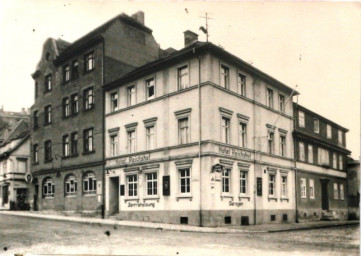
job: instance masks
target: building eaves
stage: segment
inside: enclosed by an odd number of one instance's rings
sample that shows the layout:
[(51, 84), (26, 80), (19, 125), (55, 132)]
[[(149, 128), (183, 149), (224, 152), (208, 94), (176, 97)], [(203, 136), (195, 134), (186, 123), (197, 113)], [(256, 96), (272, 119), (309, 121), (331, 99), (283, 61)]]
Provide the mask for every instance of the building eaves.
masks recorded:
[(30, 138), (30, 131), (28, 130), (27, 132), (17, 144), (12, 148), (11, 148), (4, 152), (0, 154), (0, 159), (2, 159), (6, 158), (13, 152), (17, 149), (29, 138)]
[(312, 111), (305, 107), (295, 102), (293, 104), (295, 109), (298, 109), (311, 114), (317, 118), (335, 126), (340, 129), (344, 131), (344, 132), (348, 132), (350, 130), (324, 117), (319, 114), (318, 114), (313, 111)]

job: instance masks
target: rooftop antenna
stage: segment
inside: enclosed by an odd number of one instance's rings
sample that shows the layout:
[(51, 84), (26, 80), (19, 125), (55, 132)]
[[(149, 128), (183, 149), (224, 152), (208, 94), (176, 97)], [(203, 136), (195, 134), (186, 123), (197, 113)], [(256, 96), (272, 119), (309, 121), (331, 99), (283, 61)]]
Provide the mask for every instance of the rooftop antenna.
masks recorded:
[(206, 42), (208, 42), (209, 33), (208, 26), (208, 20), (214, 20), (214, 19), (209, 17), (210, 14), (212, 14), (207, 12), (206, 11), (205, 16), (199, 16), (200, 18), (204, 18), (206, 21), (206, 25), (205, 29), (202, 25), (199, 29), (200, 30), (204, 33), (206, 34)]

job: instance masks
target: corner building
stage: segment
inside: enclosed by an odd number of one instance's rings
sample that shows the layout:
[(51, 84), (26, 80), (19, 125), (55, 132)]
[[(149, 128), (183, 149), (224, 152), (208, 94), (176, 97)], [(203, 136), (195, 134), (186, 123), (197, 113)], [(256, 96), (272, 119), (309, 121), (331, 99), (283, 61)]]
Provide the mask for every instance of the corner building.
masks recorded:
[(198, 42), (197, 35), (190, 31), (185, 31), (185, 47), (179, 51), (169, 51), (167, 56), (138, 68), (105, 85), (105, 154), (106, 160), (105, 191), (106, 214), (120, 219), (149, 221), (202, 226), (242, 225), (268, 223), (295, 222), (295, 182), (292, 133), (293, 129), (293, 115), (292, 96), (298, 93), (287, 86), (224, 50), (210, 43)]
[(35, 210), (49, 211), (62, 214), (97, 215), (103, 214), (104, 190), (103, 182), (104, 176), (104, 106), (102, 85), (133, 69), (159, 57), (160, 50), (152, 35), (152, 31), (144, 25), (144, 15), (141, 11), (131, 16), (121, 14), (72, 43), (59, 39), (48, 38), (44, 44), (40, 61), (33, 76), (35, 83), (35, 102), (31, 109), (32, 120), (31, 143), (33, 184), (32, 207)]
[(293, 134), (295, 146), (295, 156), (297, 177), (296, 184), (297, 202), (298, 220), (303, 221), (326, 220), (348, 220), (348, 199), (347, 166), (347, 157), (351, 152), (346, 149), (346, 137), (347, 129), (308, 109), (298, 104), (294, 103), (295, 127)]

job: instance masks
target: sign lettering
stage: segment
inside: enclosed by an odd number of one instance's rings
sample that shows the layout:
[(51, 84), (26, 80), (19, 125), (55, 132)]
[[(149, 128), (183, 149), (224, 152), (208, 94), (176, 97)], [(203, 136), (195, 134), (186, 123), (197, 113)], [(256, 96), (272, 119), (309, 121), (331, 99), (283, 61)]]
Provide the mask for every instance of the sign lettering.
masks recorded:
[(130, 203), (129, 201), (128, 206), (129, 207), (150, 207), (154, 208), (155, 207), (155, 203)]
[(144, 155), (132, 156), (125, 158), (116, 159), (116, 163), (118, 164), (135, 163), (142, 162), (150, 160), (150, 154), (146, 154)]
[(229, 206), (235, 206), (239, 207), (243, 205), (243, 202), (239, 201), (229, 201)]
[(251, 160), (251, 153), (244, 151), (236, 149), (233, 149), (225, 147), (219, 146), (219, 153), (221, 153), (227, 155), (234, 156), (241, 159), (247, 160)]

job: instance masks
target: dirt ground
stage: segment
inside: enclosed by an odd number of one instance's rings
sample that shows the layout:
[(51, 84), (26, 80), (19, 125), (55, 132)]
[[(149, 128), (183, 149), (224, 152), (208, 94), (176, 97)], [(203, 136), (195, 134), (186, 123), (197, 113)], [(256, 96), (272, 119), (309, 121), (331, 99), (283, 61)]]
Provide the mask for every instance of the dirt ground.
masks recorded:
[(84, 224), (24, 217), (0, 215), (0, 255), (14, 255), (14, 253), (49, 254), (83, 254), (122, 255), (255, 255), (318, 255), (359, 255), (359, 226), (351, 226), (272, 233), (240, 234), (225, 234), (182, 232), (126, 227), (92, 224)]

